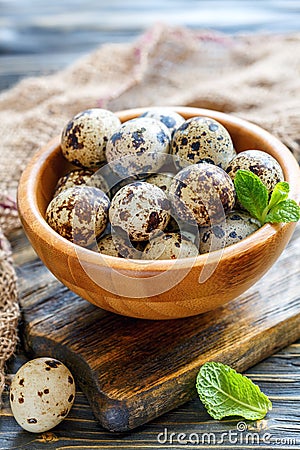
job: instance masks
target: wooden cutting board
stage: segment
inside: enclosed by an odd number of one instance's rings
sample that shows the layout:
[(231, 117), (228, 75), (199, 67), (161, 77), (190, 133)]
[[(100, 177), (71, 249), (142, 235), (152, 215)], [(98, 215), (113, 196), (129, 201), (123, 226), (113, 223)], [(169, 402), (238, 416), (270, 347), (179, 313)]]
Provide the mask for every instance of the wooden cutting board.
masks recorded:
[(218, 361), (231, 365), (239, 371), (243, 371), (274, 352), (300, 338), (300, 230), (298, 226), (292, 240), (278, 261), (262, 280), (240, 297), (213, 311), (195, 317), (165, 321), (151, 321), (121, 317), (95, 307), (71, 292), (53, 277), (34, 253), (21, 231), (11, 237), (19, 281), (20, 302), (23, 314), (22, 331), (25, 346), (30, 356), (52, 356), (64, 362), (73, 373), (78, 384), (86, 394), (96, 417), (105, 428), (112, 431), (122, 431), (134, 428), (150, 420), (196, 396), (195, 377), (201, 365), (208, 360)]

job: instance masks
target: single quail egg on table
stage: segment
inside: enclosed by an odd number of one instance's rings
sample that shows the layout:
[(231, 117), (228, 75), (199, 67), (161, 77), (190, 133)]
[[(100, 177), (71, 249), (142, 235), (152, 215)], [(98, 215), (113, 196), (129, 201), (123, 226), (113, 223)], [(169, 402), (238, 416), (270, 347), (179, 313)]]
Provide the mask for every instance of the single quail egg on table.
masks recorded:
[(118, 117), (110, 111), (98, 108), (94, 108), (83, 111), (74, 116), (66, 125), (62, 133), (61, 140), (61, 149), (63, 154), (66, 159), (76, 166), (84, 168), (96, 168), (102, 165), (106, 160), (105, 153), (107, 142), (110, 137), (119, 127), (121, 123)]
[(122, 237), (114, 233), (114, 235), (108, 234), (100, 238), (98, 242), (98, 251), (103, 254), (118, 257), (129, 259), (140, 259), (142, 255), (144, 248), (144, 242), (137, 242), (133, 243), (128, 239)]
[(127, 121), (122, 124), (118, 131), (113, 134), (107, 143), (106, 154), (107, 161), (111, 164), (112, 170), (122, 177), (128, 177), (134, 175), (140, 175), (155, 172), (162, 166), (165, 160), (164, 154), (168, 154), (171, 137), (168, 128), (160, 122), (154, 119), (148, 118), (136, 118)]
[(112, 228), (120, 235), (125, 233), (131, 241), (147, 241), (154, 231), (164, 230), (169, 220), (170, 215), (169, 213), (170, 207), (168, 199), (165, 193), (158, 187), (146, 182), (135, 182), (121, 188), (113, 198), (111, 204), (109, 211), (109, 217)]
[(235, 190), (232, 180), (222, 168), (208, 163), (200, 163), (187, 166), (175, 175), (171, 184), (169, 196), (173, 209), (181, 220), (185, 220), (192, 223), (196, 222), (199, 226), (215, 224), (220, 222), (224, 219), (224, 215), (228, 213), (232, 210), (235, 203)]
[(209, 227), (200, 227), (200, 253), (207, 253), (212, 251), (221, 249), (237, 242), (238, 242), (254, 232), (261, 226), (258, 220), (257, 220), (245, 212), (239, 211), (231, 211), (222, 223)]
[(198, 249), (194, 243), (190, 241), (187, 237), (183, 236), (179, 233), (162, 233), (154, 236), (146, 246), (142, 258), (145, 260), (151, 260), (158, 259), (156, 260), (174, 259), (190, 257), (196, 257), (199, 253)]
[(259, 150), (246, 150), (237, 154), (229, 163), (226, 169), (226, 171), (233, 180), (234, 180), (236, 172), (240, 169), (248, 170), (257, 175), (267, 188), (270, 193), (278, 182), (284, 181), (284, 177), (282, 169), (277, 160), (267, 153), (263, 151)]
[(56, 359), (44, 357), (31, 360), (22, 366), (15, 375), (11, 384), (10, 391), (10, 403), (13, 414), (16, 420), (22, 428), (28, 431), (36, 433), (40, 433), (51, 429), (60, 423), (68, 414), (74, 402), (75, 394), (75, 384), (74, 379), (68, 368), (62, 363)]
[(62, 191), (67, 188), (76, 186), (85, 185), (95, 187), (102, 190), (103, 192), (107, 193), (109, 189), (108, 185), (104, 177), (99, 174), (87, 169), (75, 169), (66, 174), (59, 179), (56, 185), (55, 191), (53, 197), (57, 195)]
[(96, 238), (102, 233), (106, 227), (108, 219), (108, 210), (110, 205), (110, 201), (104, 192), (97, 188), (85, 186), (76, 186), (65, 189), (52, 199), (47, 208), (46, 213), (46, 222), (59, 234), (70, 241), (82, 246), (87, 246), (93, 243)]
[(230, 134), (224, 126), (215, 120), (210, 118), (197, 116), (186, 120), (175, 132), (173, 136), (171, 148), (171, 153), (179, 159), (176, 163), (178, 168), (182, 168), (189, 164), (195, 164), (201, 162), (208, 162), (217, 165), (224, 169), (226, 168), (229, 162), (236, 154)]
[(152, 118), (158, 120), (164, 124), (169, 130), (172, 136), (177, 128), (183, 123), (184, 123), (185, 119), (179, 114), (172, 110), (172, 109), (164, 107), (153, 107), (148, 110), (141, 115), (140, 117)]

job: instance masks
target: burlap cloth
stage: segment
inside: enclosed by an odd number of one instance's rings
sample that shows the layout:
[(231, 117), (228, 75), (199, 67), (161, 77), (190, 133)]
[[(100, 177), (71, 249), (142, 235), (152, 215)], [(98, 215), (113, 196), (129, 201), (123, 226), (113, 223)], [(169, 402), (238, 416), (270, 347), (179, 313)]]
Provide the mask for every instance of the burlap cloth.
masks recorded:
[[(257, 123), (279, 137), (300, 160), (300, 34), (283, 35), (253, 35), (230, 37), (211, 32), (199, 31), (156, 25), (132, 43), (116, 44), (106, 44), (69, 67), (53, 75), (26, 79), (0, 95), (0, 225), (5, 235), (13, 229), (20, 226), (15, 205), (15, 194), (20, 175), (27, 161), (35, 150), (59, 133), (66, 122), (76, 113), (86, 108), (101, 107), (116, 110), (140, 106), (157, 105), (183, 105), (210, 108), (232, 113)], [(0, 233), (0, 395), (3, 388), (5, 363), (14, 351), (17, 340), (17, 325), (19, 313), (16, 289), (16, 277), (10, 257), (9, 243)]]

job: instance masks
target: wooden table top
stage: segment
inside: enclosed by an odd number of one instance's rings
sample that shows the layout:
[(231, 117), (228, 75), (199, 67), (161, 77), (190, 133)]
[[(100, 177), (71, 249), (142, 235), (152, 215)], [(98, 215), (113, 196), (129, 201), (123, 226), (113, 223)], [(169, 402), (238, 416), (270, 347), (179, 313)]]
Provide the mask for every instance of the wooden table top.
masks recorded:
[[(112, 434), (104, 430), (95, 420), (85, 396), (81, 392), (77, 392), (75, 403), (69, 415), (59, 426), (49, 432), (35, 435), (22, 430), (13, 419), (10, 411), (7, 390), (4, 395), (4, 406), (0, 413), (0, 449), (32, 450), (49, 449), (69, 450), (74, 449), (82, 450), (103, 449), (162, 449), (166, 450), (193, 448), (235, 449), (239, 450), (263, 448), (274, 449), (300, 449), (300, 410), (299, 406), (300, 398), (300, 341), (275, 354), (245, 373), (268, 395), (273, 404), (273, 409), (263, 421), (247, 423), (248, 429), (243, 431), (245, 421), (230, 420), (216, 421), (209, 417), (198, 399), (189, 402), (184, 405), (133, 431), (120, 434)], [(23, 355), (19, 355), (11, 366), (11, 370), (15, 370), (25, 359)], [(182, 444), (183, 439), (190, 440), (190, 444)], [(187, 434), (185, 438), (181, 434), (183, 433)]]
[[(267, 31), (273, 32), (300, 31), (300, 1), (244, 1), (242, 6), (238, 1), (221, 1), (163, 0), (144, 3), (133, 0), (125, 3), (121, 0), (115, 0), (106, 3), (89, 0), (85, 2), (76, 1), (0, 0), (0, 90), (7, 88), (24, 76), (50, 73), (61, 68), (104, 42), (119, 42), (131, 40), (156, 20), (198, 28), (212, 28), (229, 33)], [(15, 449), (99, 449), (112, 448), (135, 449), (234, 448), (240, 450), (248, 448), (300, 449), (300, 340), (251, 368), (245, 373), (270, 397), (274, 409), (260, 422), (247, 422), (234, 420), (214, 421), (207, 413), (198, 398), (131, 432), (119, 434), (112, 434), (104, 430), (95, 419), (85, 396), (78, 390), (74, 405), (68, 417), (57, 427), (50, 432), (35, 435), (22, 430), (12, 416), (9, 405), (8, 388), (11, 375), (7, 376), (7, 387), (3, 396), (4, 405), (0, 412), (0, 450)], [(27, 359), (20, 344), (18, 352), (8, 365), (8, 373), (13, 374)], [(22, 258), (22, 249), (16, 249), (17, 256)]]

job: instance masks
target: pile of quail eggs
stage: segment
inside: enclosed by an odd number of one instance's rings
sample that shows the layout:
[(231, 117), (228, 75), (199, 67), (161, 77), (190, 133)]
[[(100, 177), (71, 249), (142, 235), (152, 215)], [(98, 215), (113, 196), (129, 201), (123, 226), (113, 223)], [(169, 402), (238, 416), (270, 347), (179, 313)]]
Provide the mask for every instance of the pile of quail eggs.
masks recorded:
[(276, 184), (284, 179), (281, 167), (273, 157), (258, 149), (244, 150), (237, 154), (230, 135), (223, 125), (212, 118), (197, 116), (186, 120), (176, 112), (168, 108), (151, 108), (140, 116), (121, 123), (118, 117), (111, 111), (95, 108), (78, 113), (66, 125), (61, 136), (61, 151), (64, 156), (75, 168), (59, 179), (52, 199), (46, 211), (46, 220), (55, 231), (68, 240), (106, 255), (138, 259), (174, 259), (194, 256), (223, 248), (239, 241), (258, 229), (261, 225), (245, 211), (237, 201), (233, 180), (238, 169), (250, 170), (260, 178), (270, 193)]

